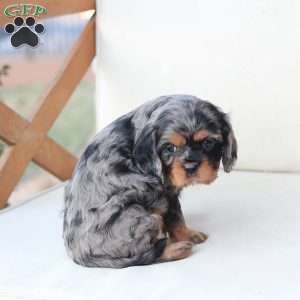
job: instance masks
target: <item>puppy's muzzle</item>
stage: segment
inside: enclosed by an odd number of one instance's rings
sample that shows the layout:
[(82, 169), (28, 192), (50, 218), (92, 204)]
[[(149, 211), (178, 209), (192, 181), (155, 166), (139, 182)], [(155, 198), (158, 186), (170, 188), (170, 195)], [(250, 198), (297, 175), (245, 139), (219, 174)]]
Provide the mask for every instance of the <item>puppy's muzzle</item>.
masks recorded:
[(183, 165), (188, 175), (192, 175), (198, 168), (200, 163), (199, 162), (195, 162), (187, 161), (189, 162), (185, 162)]
[(191, 151), (191, 150), (184, 153), (186, 154), (184, 160), (183, 165), (188, 175), (192, 175), (198, 168), (202, 161), (202, 158), (199, 152), (197, 151)]

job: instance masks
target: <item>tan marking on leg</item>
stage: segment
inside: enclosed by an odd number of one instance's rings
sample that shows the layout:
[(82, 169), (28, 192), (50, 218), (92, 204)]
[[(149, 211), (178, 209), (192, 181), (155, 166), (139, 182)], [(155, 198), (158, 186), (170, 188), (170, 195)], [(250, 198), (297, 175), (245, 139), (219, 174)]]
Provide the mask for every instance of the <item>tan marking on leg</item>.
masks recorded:
[(163, 209), (158, 208), (154, 208), (153, 210), (152, 208), (152, 214), (156, 214), (162, 216), (164, 215), (166, 211)]
[(189, 241), (195, 243), (202, 243), (209, 237), (205, 234), (189, 228), (184, 224), (178, 224), (178, 225), (170, 230), (169, 231), (171, 239), (175, 241)]
[(174, 243), (167, 244), (167, 245), (162, 254), (160, 258), (162, 262), (163, 261), (167, 261), (178, 260), (183, 259), (191, 255), (193, 243), (186, 241), (183, 241)]
[(167, 230), (166, 229), (165, 222), (164, 224), (163, 217), (161, 215), (154, 213), (152, 214), (151, 214), (157, 221), (157, 222), (159, 225), (159, 229), (157, 237), (157, 239), (162, 239), (166, 237)]

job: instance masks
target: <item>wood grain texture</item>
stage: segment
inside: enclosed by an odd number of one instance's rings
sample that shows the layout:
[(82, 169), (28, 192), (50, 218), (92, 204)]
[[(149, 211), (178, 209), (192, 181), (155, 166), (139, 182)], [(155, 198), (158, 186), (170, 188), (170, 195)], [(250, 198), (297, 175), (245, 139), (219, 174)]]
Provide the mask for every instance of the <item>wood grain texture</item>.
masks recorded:
[[(77, 161), (77, 158), (72, 154), (54, 141), (50, 138), (46, 137), (39, 150), (32, 159), (38, 165), (61, 180), (66, 180), (70, 178)], [(4, 104), (0, 102), (0, 138), (10, 146), (14, 146), (17, 142), (22, 133), (26, 127), (28, 127), (30, 123), (15, 112), (10, 108)]]

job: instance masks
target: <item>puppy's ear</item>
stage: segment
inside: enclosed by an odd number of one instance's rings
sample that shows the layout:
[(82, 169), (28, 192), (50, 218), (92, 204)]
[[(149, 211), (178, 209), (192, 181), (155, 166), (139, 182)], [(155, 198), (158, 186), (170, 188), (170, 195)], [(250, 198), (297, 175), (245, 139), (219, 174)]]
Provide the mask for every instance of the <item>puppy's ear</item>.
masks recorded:
[(231, 125), (227, 116), (225, 116), (224, 119), (225, 123), (224, 134), (224, 147), (222, 157), (222, 161), (225, 173), (226, 172), (230, 172), (237, 158), (237, 142)]
[(134, 148), (133, 153), (136, 164), (138, 168), (142, 173), (146, 174), (150, 174), (161, 178), (162, 174), (162, 166), (161, 161), (157, 152), (157, 139), (156, 135), (157, 129), (151, 125), (146, 125), (137, 138)]

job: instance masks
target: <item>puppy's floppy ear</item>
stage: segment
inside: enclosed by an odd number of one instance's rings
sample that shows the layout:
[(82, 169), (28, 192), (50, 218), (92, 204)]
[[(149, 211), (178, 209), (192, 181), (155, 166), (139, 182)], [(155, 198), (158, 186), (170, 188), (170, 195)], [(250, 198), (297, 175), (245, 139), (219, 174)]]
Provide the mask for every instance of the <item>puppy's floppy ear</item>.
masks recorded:
[(157, 152), (157, 139), (156, 135), (157, 129), (152, 125), (148, 123), (143, 129), (137, 138), (134, 148), (133, 153), (136, 164), (138, 168), (142, 173), (146, 174), (150, 174), (161, 178), (162, 174), (162, 166), (161, 161)]
[(225, 114), (224, 119), (225, 123), (225, 127), (223, 128), (224, 132), (224, 147), (222, 157), (222, 161), (225, 173), (226, 172), (230, 172), (237, 158), (237, 142), (231, 125), (229, 121), (229, 119)]

